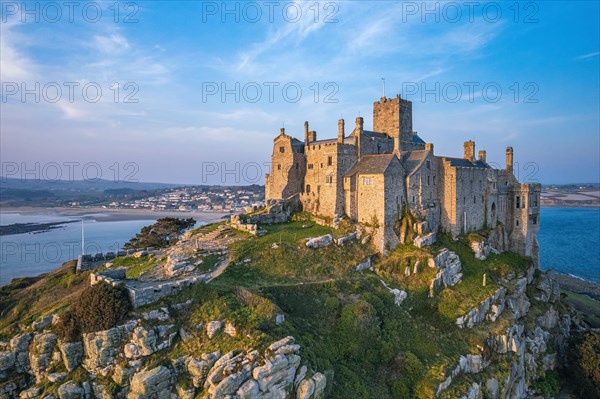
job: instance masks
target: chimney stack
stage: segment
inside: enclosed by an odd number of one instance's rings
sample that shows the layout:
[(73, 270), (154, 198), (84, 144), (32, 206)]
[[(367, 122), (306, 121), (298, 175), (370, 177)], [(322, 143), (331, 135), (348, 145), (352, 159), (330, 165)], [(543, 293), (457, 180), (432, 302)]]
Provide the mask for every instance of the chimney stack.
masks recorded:
[(506, 169), (508, 172), (512, 174), (513, 172), (513, 148), (511, 147), (507, 147), (506, 152)]
[(486, 162), (486, 150), (479, 150), (478, 154), (480, 162), (481, 161)]
[(339, 119), (338, 122), (338, 143), (343, 143), (345, 135), (345, 123), (344, 119)]
[(308, 121), (305, 121), (304, 124), (304, 138), (305, 144), (308, 143), (309, 139), (308, 135), (309, 131), (309, 125)]
[(464, 159), (471, 161), (475, 161), (475, 142), (473, 141), (466, 141), (468, 142), (464, 142)]
[(425, 150), (430, 151), (433, 153), (434, 149), (434, 147), (433, 143), (426, 143), (425, 146)]
[(356, 129), (362, 132), (363, 130), (364, 121), (362, 117), (357, 117), (356, 120)]
[(285, 134), (285, 128), (281, 127), (283, 128), (280, 128), (280, 134), (283, 135)]

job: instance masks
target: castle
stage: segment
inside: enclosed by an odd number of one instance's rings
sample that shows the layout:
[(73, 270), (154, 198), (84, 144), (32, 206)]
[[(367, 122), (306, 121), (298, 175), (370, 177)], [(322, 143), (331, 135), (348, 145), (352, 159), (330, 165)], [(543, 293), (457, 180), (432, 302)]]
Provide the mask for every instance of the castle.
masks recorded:
[(487, 228), (501, 228), (506, 241), (506, 249), (531, 257), (537, 261), (538, 253), (537, 234), (540, 216), (540, 185), (519, 183), (513, 173), (513, 148), (506, 148), (506, 168), (496, 170), (487, 163), (485, 149), (476, 154), (474, 141), (464, 142), (464, 158), (454, 158), (435, 154), (433, 144), (425, 143), (413, 129), (412, 116), (412, 103), (398, 96), (392, 99), (383, 97), (373, 105), (373, 131), (365, 130), (362, 117), (357, 117), (354, 129), (347, 136), (344, 119), (339, 119), (337, 138), (318, 140), (316, 131), (310, 131), (307, 121), (304, 125), (304, 142), (285, 133), (284, 128), (274, 140), (271, 172), (266, 175), (266, 200), (280, 200), (297, 196), (304, 210), (314, 214), (332, 218), (344, 215), (354, 221), (375, 227), (373, 243), (381, 251), (394, 247), (401, 241), (394, 230), (394, 225), (402, 216), (403, 209), (408, 210), (425, 221), (426, 230), (435, 233), (442, 230), (453, 237)]

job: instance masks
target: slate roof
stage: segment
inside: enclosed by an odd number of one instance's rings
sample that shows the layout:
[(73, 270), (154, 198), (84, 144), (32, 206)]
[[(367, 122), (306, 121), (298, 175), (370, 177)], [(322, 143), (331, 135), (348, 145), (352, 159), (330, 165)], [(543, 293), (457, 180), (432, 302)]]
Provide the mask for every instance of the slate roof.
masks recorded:
[(462, 167), (485, 168), (490, 168), (490, 167), (486, 162), (479, 160), (472, 161), (465, 159), (461, 158), (443, 157), (446, 161), (449, 161), (451, 166), (456, 167)]
[(404, 167), (409, 175), (413, 173), (425, 160), (429, 151), (427, 150), (415, 150), (413, 151), (403, 152), (401, 160)]
[(416, 133), (412, 135), (412, 140), (410, 140), (414, 143), (421, 144), (425, 144), (425, 141), (421, 139)]
[(384, 173), (395, 156), (394, 154), (380, 154), (376, 155), (366, 155), (362, 157), (360, 161), (354, 164), (355, 165), (344, 175), (348, 177), (357, 174), (382, 174)]

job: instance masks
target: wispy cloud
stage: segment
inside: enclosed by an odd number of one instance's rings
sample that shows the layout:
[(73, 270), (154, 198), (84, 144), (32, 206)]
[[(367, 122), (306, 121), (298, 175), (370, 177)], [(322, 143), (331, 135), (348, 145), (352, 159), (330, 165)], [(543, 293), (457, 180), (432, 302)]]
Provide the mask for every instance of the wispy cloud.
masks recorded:
[(593, 52), (585, 54), (576, 57), (575, 59), (577, 60), (581, 60), (590, 58), (597, 57), (600, 55), (600, 52)]

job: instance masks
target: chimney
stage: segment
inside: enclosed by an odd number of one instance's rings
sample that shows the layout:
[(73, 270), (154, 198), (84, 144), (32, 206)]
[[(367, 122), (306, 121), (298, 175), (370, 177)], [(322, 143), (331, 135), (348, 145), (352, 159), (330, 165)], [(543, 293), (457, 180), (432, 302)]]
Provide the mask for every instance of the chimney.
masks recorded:
[(475, 142), (473, 141), (466, 141), (468, 142), (464, 142), (464, 159), (471, 161), (475, 161)]
[(317, 140), (317, 135), (316, 131), (309, 131), (308, 134), (308, 142), (313, 142)]
[(364, 121), (362, 117), (357, 117), (356, 120), (356, 129), (362, 132), (363, 130)]
[(506, 152), (506, 169), (508, 172), (512, 174), (513, 172), (513, 148), (511, 147), (507, 147)]
[(338, 143), (343, 143), (345, 135), (345, 123), (344, 119), (339, 119), (338, 122)]
[(280, 128), (280, 135), (284, 135), (285, 133), (285, 128), (281, 127), (283, 128)]
[(309, 125), (308, 121), (305, 121), (304, 124), (304, 139), (305, 143), (308, 143), (309, 139), (308, 138), (309, 129)]
[(486, 150), (479, 150), (478, 155), (479, 160), (485, 162), (486, 162)]
[(433, 153), (434, 149), (434, 147), (433, 143), (426, 143), (425, 146), (425, 150), (429, 151)]

